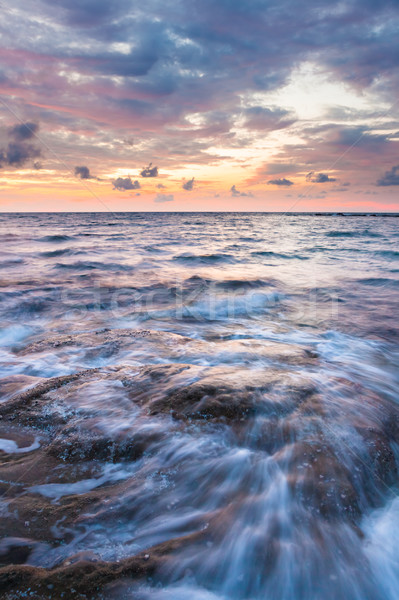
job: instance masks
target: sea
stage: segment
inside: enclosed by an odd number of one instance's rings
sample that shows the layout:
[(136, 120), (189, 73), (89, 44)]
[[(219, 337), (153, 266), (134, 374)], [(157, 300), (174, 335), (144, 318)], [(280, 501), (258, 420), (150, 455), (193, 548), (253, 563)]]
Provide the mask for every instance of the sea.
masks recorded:
[[(163, 213), (125, 213), (56, 213), (0, 214), (0, 565), (6, 574), (7, 598), (58, 598), (57, 586), (63, 585), (63, 597), (159, 600), (399, 600), (399, 305), (399, 217), (393, 214)], [(87, 564), (91, 579), (78, 570)]]

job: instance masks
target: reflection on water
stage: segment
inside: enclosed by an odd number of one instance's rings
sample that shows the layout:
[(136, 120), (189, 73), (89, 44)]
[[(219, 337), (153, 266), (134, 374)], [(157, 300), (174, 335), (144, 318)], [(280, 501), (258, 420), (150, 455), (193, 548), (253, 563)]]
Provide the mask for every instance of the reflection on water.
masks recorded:
[[(239, 600), (397, 599), (399, 586), (397, 472), (399, 454), (398, 363), (398, 314), (399, 264), (397, 219), (389, 217), (240, 214), (119, 214), (0, 215), (0, 238), (4, 249), (0, 262), (0, 335), (2, 492), (0, 562), (14, 567), (10, 590), (31, 590), (45, 598), (39, 580), (80, 597), (160, 599)], [(90, 583), (75, 571), (84, 559), (94, 572)], [(15, 565), (33, 566), (26, 584)], [(54, 579), (54, 568), (58, 566), (67, 579)]]

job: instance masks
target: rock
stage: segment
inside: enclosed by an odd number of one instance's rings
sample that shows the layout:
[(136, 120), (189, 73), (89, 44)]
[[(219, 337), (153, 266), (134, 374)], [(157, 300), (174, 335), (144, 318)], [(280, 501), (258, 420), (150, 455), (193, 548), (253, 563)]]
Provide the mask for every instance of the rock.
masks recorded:
[(354, 522), (360, 514), (358, 493), (353, 484), (350, 472), (345, 467), (335, 454), (333, 449), (329, 443), (316, 440), (300, 441), (286, 446), (274, 456), (276, 460), (286, 471), (288, 481), (297, 503), (311, 511), (315, 510), (325, 518), (344, 518)]
[[(208, 419), (213, 418), (240, 419), (255, 412), (280, 413), (284, 414), (294, 408), (314, 392), (314, 387), (308, 379), (302, 376), (275, 369), (251, 369), (228, 367), (204, 367), (178, 364), (180, 365), (156, 365), (136, 368), (120, 367), (87, 370), (68, 376), (52, 378), (27, 391), (17, 395), (0, 408), (0, 414), (6, 419), (10, 419), (18, 409), (23, 422), (47, 425), (54, 422), (54, 414), (50, 418), (42, 411), (43, 403), (50, 403), (54, 398), (51, 393), (57, 390), (57, 403), (76, 393), (83, 384), (95, 381), (120, 381), (127, 390), (131, 400), (147, 410), (149, 414), (168, 413), (179, 419)], [(40, 405), (24, 415), (22, 408), (40, 398)], [(60, 419), (59, 424), (66, 420)]]
[(16, 394), (19, 393), (27, 388), (32, 387), (36, 385), (42, 381), (42, 378), (35, 377), (24, 375), (11, 375), (6, 377), (1, 378), (0, 383), (0, 397), (2, 402), (8, 400)]
[(43, 352), (56, 351), (71, 347), (84, 349), (86, 360), (93, 360), (97, 357), (107, 358), (128, 351), (131, 358), (146, 362), (153, 358), (159, 360), (160, 357), (169, 361), (174, 360), (184, 363), (192, 363), (197, 364), (206, 361), (213, 363), (217, 357), (225, 363), (239, 363), (250, 364), (255, 360), (260, 360), (285, 364), (314, 364), (318, 356), (312, 348), (295, 346), (291, 344), (259, 339), (234, 339), (228, 340), (218, 339), (206, 340), (194, 339), (181, 335), (169, 332), (146, 330), (120, 329), (113, 330), (102, 330), (70, 335), (60, 335), (52, 339), (47, 339), (32, 343), (19, 351), (19, 355), (25, 356)]
[(39, 544), (35, 541), (23, 538), (11, 537), (5, 537), (0, 542), (0, 565), (15, 564), (22, 564), (26, 562), (34, 547)]
[[(234, 543), (244, 522), (253, 560), (265, 574), (278, 563), (290, 543), (299, 548), (310, 538), (315, 548), (329, 558), (333, 548), (340, 548), (342, 529), (360, 540), (361, 514), (382, 500), (381, 490), (397, 479), (393, 442), (398, 440), (398, 410), (395, 404), (341, 378), (329, 379), (335, 393), (321, 393), (314, 382), (315, 376), (279, 366), (273, 360), (263, 366), (212, 366), (177, 362), (139, 366), (119, 365), (81, 371), (72, 375), (47, 379), (14, 395), (0, 405), (0, 436), (23, 447), (39, 436), (41, 446), (28, 453), (0, 454), (5, 511), (0, 514), (0, 535), (19, 539), (4, 550), (5, 565), (0, 571), (0, 584), (10, 599), (29, 592), (36, 598), (58, 598), (65, 590), (71, 598), (94, 598), (122, 580), (143, 581), (150, 576), (162, 584), (163, 578), (184, 576), (187, 564), (205, 560), (212, 544)], [(170, 512), (176, 537), (118, 562), (106, 562), (97, 556), (96, 540), (111, 533), (109, 527), (116, 522), (116, 537), (126, 527), (125, 551), (145, 547), (147, 532)], [(45, 544), (66, 560), (47, 570), (25, 564), (38, 543)], [(187, 349), (196, 341), (161, 333), (160, 343)], [(198, 449), (209, 462), (201, 474), (202, 487), (195, 488)], [(110, 332), (103, 331), (90, 336), (109, 337), (109, 344), (123, 344), (132, 332), (112, 337)], [(75, 541), (83, 531), (88, 534), (86, 550), (73, 555)], [(63, 493), (44, 496), (43, 487), (61, 483)], [(136, 339), (155, 346), (154, 332), (141, 332)], [(268, 499), (269, 489), (282, 490), (282, 498)], [(216, 576), (221, 565), (208, 565), (208, 574)], [(135, 531), (136, 523), (143, 523), (144, 534)], [(186, 521), (184, 502), (192, 511)], [(66, 344), (76, 343), (75, 337), (66, 336)], [(168, 538), (168, 529), (154, 540)], [(206, 446), (208, 434), (212, 447), (210, 455)], [(122, 478), (107, 476), (115, 470)], [(98, 478), (100, 484), (90, 487), (92, 480)], [(173, 459), (162, 460), (167, 452)]]
[[(149, 410), (149, 414), (168, 413), (177, 419), (194, 419), (205, 420), (222, 418), (231, 421), (243, 419), (255, 413), (278, 413), (283, 414), (289, 411), (315, 390), (308, 378), (273, 369), (251, 369), (228, 367), (200, 367), (189, 365), (166, 365), (161, 367), (157, 366), (143, 368), (137, 375), (134, 382), (128, 379), (123, 380), (131, 397)], [(151, 388), (151, 396), (147, 393)]]
[(107, 586), (113, 582), (125, 579), (139, 580), (148, 578), (161, 569), (173, 553), (203, 537), (202, 531), (198, 534), (193, 534), (170, 540), (132, 557), (116, 562), (106, 562), (98, 560), (83, 560), (72, 557), (52, 569), (48, 569), (23, 565), (12, 565), (0, 568), (0, 587), (5, 598), (13, 598), (12, 594), (18, 593), (18, 598), (23, 594), (31, 593), (38, 594), (41, 600), (61, 598), (61, 594), (68, 598), (96, 598), (101, 597)]

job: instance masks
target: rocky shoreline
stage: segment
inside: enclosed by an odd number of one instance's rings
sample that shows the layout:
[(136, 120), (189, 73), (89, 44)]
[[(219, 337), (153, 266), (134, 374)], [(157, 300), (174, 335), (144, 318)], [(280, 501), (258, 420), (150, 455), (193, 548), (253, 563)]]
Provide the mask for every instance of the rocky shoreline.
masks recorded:
[[(6, 398), (0, 405), (0, 437), (3, 441), (0, 528), (0, 586), (6, 598), (110, 598), (121, 580), (157, 583), (178, 580), (214, 546), (229, 547), (231, 532), (249, 517), (263, 523), (261, 499), (268, 488), (257, 483), (257, 468), (265, 460), (269, 477), (279, 477), (290, 500), (290, 527), (305, 531), (325, 560), (341, 543), (341, 529), (361, 546), (363, 537), (362, 518), (371, 508), (381, 506), (397, 479), (396, 451), (399, 440), (399, 409), (396, 404), (368, 389), (341, 377), (330, 378), (329, 385), (338, 401), (326, 395), (326, 389), (317, 384), (318, 357), (310, 350), (270, 343), (248, 348), (243, 341), (215, 342), (205, 350), (205, 343), (165, 332), (104, 330), (35, 342), (21, 351), (32, 355), (54, 348), (105, 349), (118, 354), (133, 345), (133, 353), (153, 352), (175, 358), (174, 362), (136, 366), (117, 365), (87, 369), (68, 375), (46, 379), (10, 377), (5, 381)], [(224, 442), (204, 456), (213, 472), (206, 488), (207, 471), (198, 474), (197, 491), (189, 491), (194, 514), (181, 528), (181, 533), (116, 560), (103, 560), (101, 551), (75, 551), (74, 540), (88, 530), (131, 522), (155, 511), (151, 518), (157, 520), (161, 506), (158, 491), (148, 490), (148, 477), (168, 478), (167, 486), (186, 491), (185, 478), (193, 456), (189, 454), (173, 459), (173, 471), (167, 463), (151, 472), (151, 461), (161, 464), (164, 454), (182, 452), (173, 442), (182, 438), (193, 444)], [(284, 551), (281, 518), (276, 504), (274, 517), (270, 512), (251, 551), (264, 580), (271, 576)], [(264, 369), (228, 365), (212, 366), (177, 362), (182, 355), (232, 351), (260, 353), (271, 362)], [(247, 471), (237, 471), (237, 486), (229, 483), (227, 442), (236, 454), (254, 462)], [(212, 569), (203, 567), (203, 577), (211, 579)], [(344, 430), (349, 431), (353, 440), (341, 436)], [(143, 487), (134, 491), (141, 477)], [(24, 391), (12, 393), (13, 386)], [(221, 463), (215, 467), (219, 454)]]

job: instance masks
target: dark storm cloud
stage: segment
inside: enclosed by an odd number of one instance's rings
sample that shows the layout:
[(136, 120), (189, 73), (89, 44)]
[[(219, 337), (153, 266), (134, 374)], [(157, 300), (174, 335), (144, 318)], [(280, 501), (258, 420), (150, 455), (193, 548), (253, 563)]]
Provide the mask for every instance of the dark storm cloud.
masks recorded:
[(193, 178), (184, 182), (183, 181), (182, 188), (188, 191), (192, 191), (194, 187), (194, 176)]
[(7, 147), (4, 153), (5, 161), (7, 165), (14, 167), (20, 167), (25, 165), (29, 161), (40, 156), (41, 154), (41, 150), (31, 145), (17, 142), (10, 142)]
[(86, 180), (90, 179), (93, 180), (102, 181), (102, 179), (91, 174), (89, 168), (86, 166), (75, 166), (74, 171), (75, 176), (79, 178), (79, 179)]
[(93, 177), (92, 176), (88, 167), (86, 166), (75, 166), (74, 172), (75, 176), (81, 179), (90, 179)]
[(236, 188), (236, 185), (233, 185), (230, 189), (231, 195), (234, 197), (251, 197), (254, 195), (250, 192), (242, 192)]
[(23, 123), (17, 124), (10, 128), (9, 132), (9, 136), (13, 138), (15, 141), (19, 142), (33, 138), (37, 131), (39, 127), (37, 123), (30, 122)]
[(335, 182), (336, 178), (331, 177), (327, 174), (323, 173), (317, 173), (311, 172), (306, 175), (306, 180), (312, 183), (324, 183)]
[[(383, 0), (378, 4), (360, 0), (352, 0), (339, 4), (339, 10), (320, 0), (308, 0), (305, 11), (302, 4), (293, 0), (237, 2), (205, 0), (199, 4), (193, 0), (173, 5), (151, 0), (142, 8), (137, 1), (127, 0), (46, 0), (46, 11), (38, 5), (36, 11), (50, 22), (45, 36), (41, 23), (29, 19), (29, 10), (24, 23), (15, 23), (11, 36), (21, 38), (21, 44), (32, 44), (50, 53), (51, 46), (59, 58), (72, 59), (79, 69), (130, 77), (148, 78), (147, 85), (156, 89), (161, 79), (168, 90), (178, 90), (195, 100), (199, 92), (192, 85), (193, 76), (209, 98), (224, 92), (243, 89), (264, 90), (275, 89), (285, 81), (294, 65), (315, 56), (319, 62), (334, 71), (343, 79), (358, 86), (369, 85), (374, 79), (383, 77), (396, 67), (399, 47), (396, 25), (395, 3)], [(76, 43), (85, 37), (81, 56), (65, 42), (73, 34)], [(104, 52), (100, 48), (109, 48), (112, 43), (131, 43), (131, 49), (123, 52), (114, 49)], [(169, 65), (174, 65), (167, 78), (162, 78), (161, 72)], [(52, 36), (51, 21), (56, 22), (56, 37)], [(103, 42), (103, 46), (90, 44), (91, 39)], [(345, 61), (341, 60), (343, 45), (345, 49)], [(35, 33), (40, 29), (41, 35), (39, 42)], [(24, 36), (24, 31), (29, 30), (29, 36)], [(62, 50), (64, 38), (66, 50)]]
[(156, 177), (158, 176), (158, 167), (156, 166), (152, 167), (152, 163), (150, 163), (148, 167), (143, 168), (141, 172), (140, 173), (141, 177), (147, 178)]
[(270, 180), (269, 179), (268, 184), (279, 186), (286, 186), (288, 187), (293, 185), (293, 182), (285, 178), (280, 178), (276, 179)]
[(121, 191), (140, 189), (142, 187), (141, 186), (138, 180), (132, 181), (130, 177), (124, 178), (119, 177), (115, 180), (112, 181), (112, 182), (114, 189)]
[(7, 166), (14, 167), (12, 168), (22, 167), (32, 160), (41, 156), (41, 150), (25, 140), (30, 140), (38, 129), (38, 124), (28, 122), (21, 124), (17, 124), (11, 127), (8, 131), (8, 135), (11, 139), (5, 148), (0, 150), (0, 167)]
[(399, 185), (399, 165), (397, 165), (392, 167), (389, 171), (386, 171), (384, 175), (378, 180), (376, 185), (379, 186), (395, 186)]
[(116, 75), (130, 77), (142, 76), (147, 75), (158, 59), (158, 55), (153, 50), (149, 49), (141, 52), (134, 52), (127, 55), (121, 55), (116, 53), (112, 53), (105, 55), (95, 57), (92, 64), (94, 69), (105, 74)]

